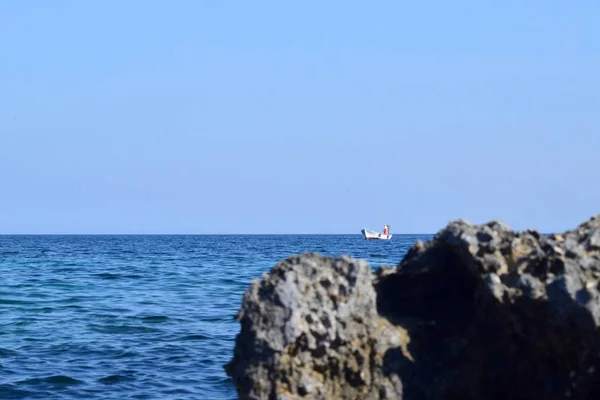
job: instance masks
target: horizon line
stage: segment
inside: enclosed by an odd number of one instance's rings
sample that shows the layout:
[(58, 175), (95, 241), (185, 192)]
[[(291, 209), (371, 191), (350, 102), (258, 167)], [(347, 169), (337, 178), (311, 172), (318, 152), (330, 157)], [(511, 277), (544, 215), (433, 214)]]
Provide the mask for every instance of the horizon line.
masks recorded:
[[(362, 233), (0, 233), (0, 236), (309, 236), (313, 235), (326, 236), (362, 236)], [(413, 235), (433, 235), (436, 233), (392, 233), (392, 236), (396, 235), (400, 236)]]

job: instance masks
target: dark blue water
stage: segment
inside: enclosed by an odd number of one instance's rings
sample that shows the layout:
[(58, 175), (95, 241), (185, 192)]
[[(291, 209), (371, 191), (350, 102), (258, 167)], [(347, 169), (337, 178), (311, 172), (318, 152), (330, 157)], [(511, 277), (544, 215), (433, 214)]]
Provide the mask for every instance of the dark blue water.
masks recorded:
[(391, 241), (366, 241), (359, 235), (337, 236), (300, 236), (0, 236), (0, 399), (237, 399), (235, 388), (223, 371), (223, 365), (230, 359), (239, 324), (233, 320), (244, 292), (252, 279), (259, 278), (279, 260), (295, 253), (313, 251), (331, 255), (346, 254), (365, 259), (375, 266), (381, 264), (396, 265), (418, 237), (395, 235)]

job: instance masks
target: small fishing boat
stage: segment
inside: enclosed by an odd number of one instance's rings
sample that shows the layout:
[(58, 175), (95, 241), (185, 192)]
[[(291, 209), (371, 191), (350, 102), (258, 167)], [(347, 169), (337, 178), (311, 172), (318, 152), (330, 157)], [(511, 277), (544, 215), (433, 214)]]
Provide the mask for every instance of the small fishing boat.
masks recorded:
[(365, 239), (370, 240), (390, 240), (392, 237), (391, 233), (390, 235), (389, 225), (384, 225), (383, 233), (378, 232), (364, 228), (361, 231)]

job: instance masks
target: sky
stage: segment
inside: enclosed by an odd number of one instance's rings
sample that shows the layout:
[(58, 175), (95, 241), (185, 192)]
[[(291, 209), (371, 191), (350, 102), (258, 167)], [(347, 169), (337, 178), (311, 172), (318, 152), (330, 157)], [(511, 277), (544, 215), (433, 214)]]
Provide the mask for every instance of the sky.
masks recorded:
[(361, 228), (379, 229), (390, 223), (392, 233), (433, 233), (459, 217), (478, 224), (500, 219), (513, 228), (555, 232), (569, 229), (600, 212), (599, 158), (600, 142), (600, 3), (594, 0), (571, 2), (552, 0), (485, 2), (472, 0), (406, 2), (400, 1), (272, 1), (130, 0), (29, 2), (9, 0), (0, 3), (0, 233), (359, 233)]

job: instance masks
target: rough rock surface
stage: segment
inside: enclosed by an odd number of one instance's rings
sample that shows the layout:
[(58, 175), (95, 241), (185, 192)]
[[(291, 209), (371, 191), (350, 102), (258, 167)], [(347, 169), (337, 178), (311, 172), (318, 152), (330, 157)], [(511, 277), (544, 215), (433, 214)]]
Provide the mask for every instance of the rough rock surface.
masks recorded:
[(242, 326), (242, 332), (238, 336), (233, 360), (226, 368), (228, 374), (234, 377), (241, 398), (256, 399), (293, 399), (299, 397), (325, 399), (343, 399), (375, 398), (380, 392), (393, 397), (401, 395), (401, 386), (398, 377), (386, 378), (383, 373), (382, 360), (374, 357), (399, 344), (399, 331), (387, 323), (388, 332), (383, 332), (387, 325), (378, 321), (371, 269), (366, 262), (343, 257), (335, 259), (314, 254), (303, 254), (278, 263), (262, 282), (255, 280), (244, 296), (242, 308), (237, 316)]
[(255, 281), (245, 295), (238, 318), (243, 328), (237, 338), (233, 360), (225, 368), (234, 380), (242, 399), (559, 399), (600, 398), (600, 298), (598, 293), (600, 274), (600, 217), (594, 217), (573, 230), (559, 235), (544, 236), (535, 231), (515, 232), (499, 221), (475, 226), (465, 221), (452, 222), (427, 243), (417, 242), (397, 267), (380, 268), (373, 276), (367, 263), (347, 258), (336, 259), (310, 254), (295, 256), (281, 262), (261, 281)]

